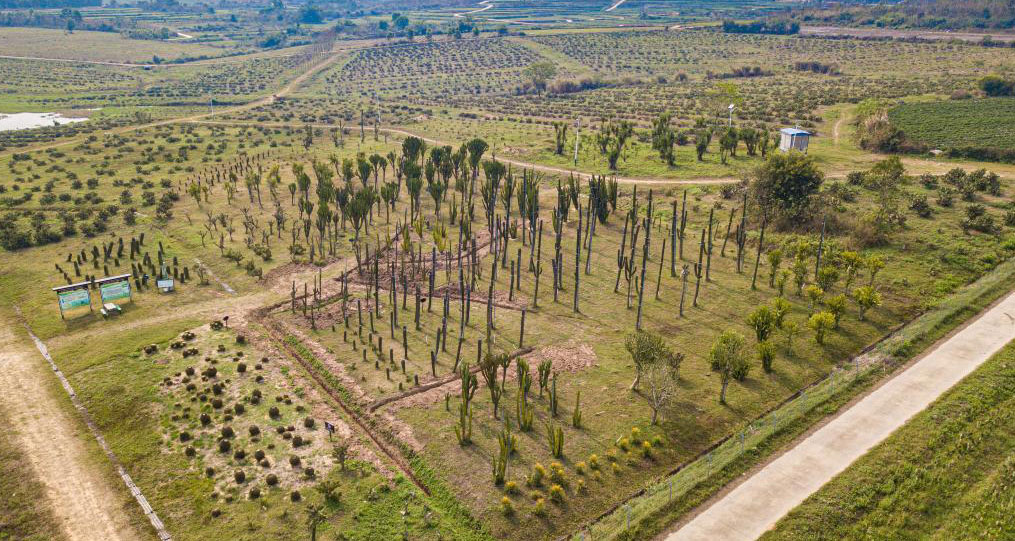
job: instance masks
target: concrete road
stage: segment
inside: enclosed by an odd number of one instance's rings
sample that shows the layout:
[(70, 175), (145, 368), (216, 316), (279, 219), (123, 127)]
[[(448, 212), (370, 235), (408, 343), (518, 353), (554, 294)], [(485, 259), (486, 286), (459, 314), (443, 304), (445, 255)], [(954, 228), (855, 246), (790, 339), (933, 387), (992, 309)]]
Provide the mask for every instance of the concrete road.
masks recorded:
[(921, 359), (763, 468), (674, 532), (665, 537), (666, 541), (691, 540), (754, 540), (773, 527), (782, 517), (856, 460), (969, 374), (1015, 337), (1015, 292), (985, 312), (975, 321), (930, 351)]

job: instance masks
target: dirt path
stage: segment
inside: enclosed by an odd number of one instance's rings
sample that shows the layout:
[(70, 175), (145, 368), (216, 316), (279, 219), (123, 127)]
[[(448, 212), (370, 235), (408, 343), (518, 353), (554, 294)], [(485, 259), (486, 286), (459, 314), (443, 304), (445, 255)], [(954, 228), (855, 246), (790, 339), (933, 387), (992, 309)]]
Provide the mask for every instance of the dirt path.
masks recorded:
[(847, 116), (841, 112), (839, 118), (834, 125), (833, 130), (833, 140), (835, 146), (839, 146), (840, 132), (840, 128)]
[(84, 443), (90, 437), (79, 419), (73, 418), (73, 412), (59, 403), (65, 396), (54, 396), (52, 371), (21, 329), (9, 319), (0, 319), (0, 406), (10, 415), (11, 427), (15, 441), (28, 458), (31, 471), (43, 484), (57, 520), (68, 539), (85, 541), (104, 540), (131, 540), (141, 538), (133, 529), (123, 511), (124, 495), (101, 474)]
[(617, 0), (614, 4), (604, 10), (606, 12), (611, 12), (613, 11), (626, 2), (628, 0)]
[(981, 314), (975, 321), (929, 351), (909, 367), (735, 487), (677, 530), (665, 537), (666, 541), (712, 539), (735, 540), (754, 540), (772, 528), (781, 518), (842, 471), (973, 371), (1015, 337), (1015, 292)]
[(454, 16), (456, 18), (463, 18), (468, 15), (470, 15), (488, 10), (494, 7), (490, 0), (483, 0), (477, 4), (485, 7), (473, 9), (473, 10), (460, 13), (455, 13)]

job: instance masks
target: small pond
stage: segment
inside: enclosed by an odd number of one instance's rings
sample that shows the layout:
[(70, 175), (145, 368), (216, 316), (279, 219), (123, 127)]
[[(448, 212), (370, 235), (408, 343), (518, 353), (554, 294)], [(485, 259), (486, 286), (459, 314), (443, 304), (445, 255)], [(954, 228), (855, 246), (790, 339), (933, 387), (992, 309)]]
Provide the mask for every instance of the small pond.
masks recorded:
[(19, 130), (50, 126), (57, 124), (65, 124), (84, 121), (88, 119), (84, 117), (77, 118), (71, 117), (66, 117), (58, 113), (43, 113), (25, 112), (23, 113), (14, 113), (10, 114), (0, 113), (0, 131)]

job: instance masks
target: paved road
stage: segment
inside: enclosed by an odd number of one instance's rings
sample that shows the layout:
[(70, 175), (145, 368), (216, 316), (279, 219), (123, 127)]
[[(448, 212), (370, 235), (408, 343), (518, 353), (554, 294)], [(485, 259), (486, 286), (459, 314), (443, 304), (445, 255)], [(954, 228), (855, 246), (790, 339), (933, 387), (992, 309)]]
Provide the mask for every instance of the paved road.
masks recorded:
[(930, 351), (920, 360), (749, 478), (673, 533), (665, 537), (666, 541), (697, 540), (754, 540), (771, 528), (786, 514), (839, 473), (970, 373), (1015, 337), (1015, 292), (989, 310), (968, 326)]

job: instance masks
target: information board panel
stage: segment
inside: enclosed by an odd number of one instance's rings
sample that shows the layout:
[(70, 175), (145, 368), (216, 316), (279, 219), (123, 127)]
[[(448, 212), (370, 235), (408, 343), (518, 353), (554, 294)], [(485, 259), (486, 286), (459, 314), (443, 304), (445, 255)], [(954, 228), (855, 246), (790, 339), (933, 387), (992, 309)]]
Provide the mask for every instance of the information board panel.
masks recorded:
[(78, 289), (75, 290), (59, 292), (58, 297), (61, 310), (68, 310), (77, 307), (90, 305), (90, 297), (87, 289)]
[(122, 281), (100, 285), (100, 294), (103, 302), (108, 301), (126, 298), (130, 297), (130, 281)]

